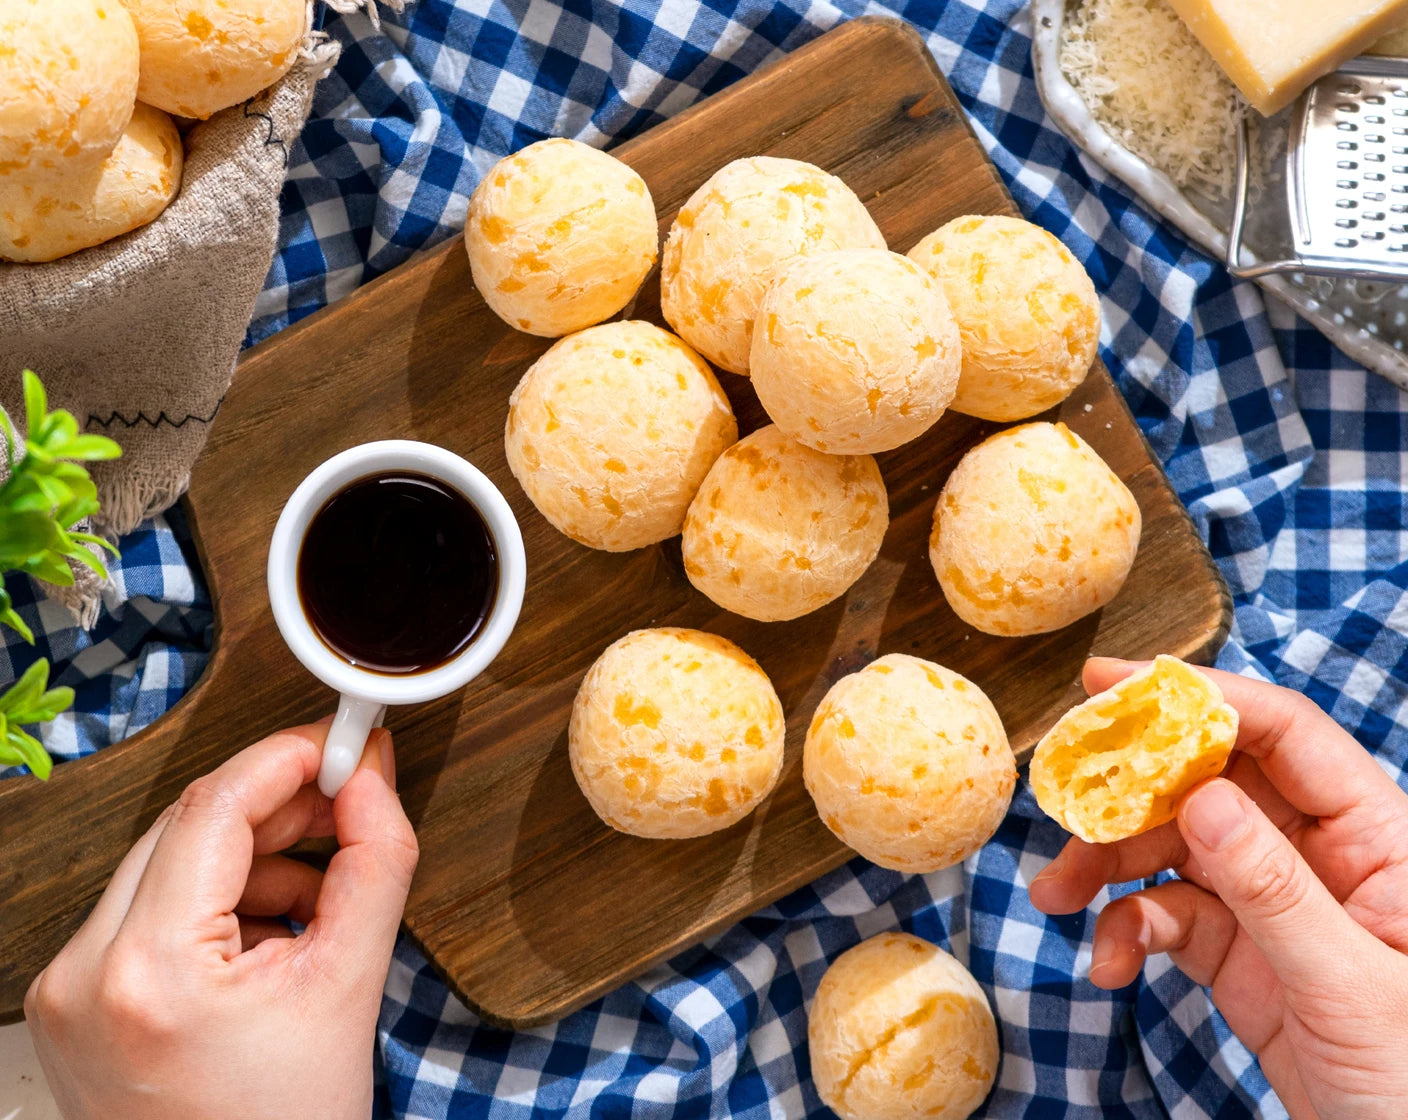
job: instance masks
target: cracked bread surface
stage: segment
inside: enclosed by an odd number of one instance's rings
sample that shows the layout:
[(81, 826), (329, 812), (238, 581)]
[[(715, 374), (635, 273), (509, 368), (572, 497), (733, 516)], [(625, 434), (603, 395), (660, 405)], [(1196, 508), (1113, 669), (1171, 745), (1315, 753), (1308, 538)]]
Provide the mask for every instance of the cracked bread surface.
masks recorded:
[(956, 864), (981, 847), (998, 828), (1010, 803), (1016, 779), (1015, 761), (1002, 722), (988, 698), (976, 685), (942, 666), (909, 655), (889, 654), (833, 684), (813, 716), (804, 745), (803, 778), (824, 823), (840, 840), (880, 866), (909, 873), (931, 872)]
[(825, 455), (792, 440), (772, 424), (748, 435), (724, 451), (710, 469), (688, 510), (681, 541), (685, 573), (694, 587), (726, 610), (761, 622), (793, 619), (828, 604), (847, 592), (877, 557), (889, 522), (888, 495), (878, 466), (872, 456)]
[(750, 374), (759, 399), (773, 421), (793, 439), (823, 452), (853, 454), (892, 450), (918, 437), (943, 415), (957, 387), (960, 359), (958, 330), (940, 287), (923, 269), (906, 258), (882, 249), (849, 249), (798, 258), (774, 269), (760, 308), (750, 350)]
[(766, 673), (741, 648), (721, 637), (694, 629), (660, 628), (632, 632), (609, 646), (587, 672), (574, 701), (568, 732), (569, 757), (577, 783), (599, 817), (612, 828), (635, 836), (664, 839), (702, 836), (733, 825), (750, 813), (773, 789), (781, 772), (785, 727), (782, 706)]
[(998, 215), (957, 217), (920, 241), (907, 255), (939, 280), (959, 327), (962, 341), (962, 370), (952, 409), (995, 422), (1028, 418), (1061, 402), (1084, 380), (1095, 358), (1099, 340), (1101, 312), (1093, 281), (1066, 247), (1048, 231), (1022, 219)]
[(884, 238), (865, 206), (842, 180), (811, 164), (792, 159), (762, 156), (734, 160), (718, 170), (690, 196), (671, 225), (661, 258), (661, 311), (673, 329), (715, 366), (747, 376), (755, 317), (762, 299), (770, 268), (798, 256), (845, 248), (886, 248)]
[(1030, 781), (1040, 808), (1073, 834), (1091, 843), (1109, 843), (1141, 833), (1174, 819), (1180, 798), (1200, 781), (1221, 773), (1236, 742), (1239, 715), (1224, 699), (1216, 682), (1176, 658), (1161, 655), (1150, 665), (1066, 713), (1037, 745), (1031, 762)]
[(92, 171), (104, 162), (128, 126), (137, 94), (139, 71), (138, 37), (131, 18), (119, 0), (11, 0), (0, 6), (0, 179), (35, 183), (38, 179)]
[(642, 176), (617, 158), (574, 139), (550, 138), (529, 145), (495, 163), (471, 194), (463, 236), (475, 285), (489, 307), (510, 326), (536, 336), (559, 337), (605, 321), (630, 303), (658, 257), (659, 233), (654, 203)]
[(999, 636), (1024, 636), (1057, 630), (1106, 605), (1119, 592), (1133, 564), (1142, 528), (1140, 508), (1127, 486), (1085, 441), (1063, 424), (1038, 422), (1000, 431), (967, 452), (946, 481), (935, 508), (929, 556), (946, 600), (961, 619), (982, 632)]
[(680, 534), (690, 502), (718, 456), (737, 439), (737, 426), (728, 400), (707, 364), (677, 337), (645, 321), (620, 321), (589, 328), (557, 341), (526, 373), (510, 397), (504, 440), (508, 466), (536, 508), (560, 532), (589, 547), (616, 552), (641, 548)]
[(206, 120), (216, 112), (248, 100), (280, 79), (298, 59), (300, 47), (308, 29), (309, 5), (300, 0), (122, 0), (132, 17), (140, 43), (141, 63), (137, 99), (177, 116)]
[(163, 212), (180, 190), (184, 164), (183, 142), (171, 117), (159, 110), (138, 102), (126, 127), (110, 155), (98, 167), (53, 178), (27, 180), (22, 177), (0, 178), (0, 259), (27, 262), (46, 262), (98, 245), (150, 223)]
[(977, 1110), (995, 1082), (1000, 1055), (997, 1027), (984, 991), (964, 966), (937, 946), (909, 934), (893, 932), (870, 938), (842, 954), (824, 974), (810, 1010), (808, 1030), (812, 1077), (822, 1101), (844, 1120), (961, 1120)]

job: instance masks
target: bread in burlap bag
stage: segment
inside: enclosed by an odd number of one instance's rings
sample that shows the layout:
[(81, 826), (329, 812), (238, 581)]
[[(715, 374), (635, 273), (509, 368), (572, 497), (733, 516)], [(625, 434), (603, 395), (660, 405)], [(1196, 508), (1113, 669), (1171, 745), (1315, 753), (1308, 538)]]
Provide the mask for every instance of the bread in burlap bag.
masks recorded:
[[(264, 94), (194, 125), (185, 135), (186, 164), (180, 194), (155, 222), (128, 235), (59, 260), (41, 264), (0, 264), (0, 403), (18, 423), (23, 420), (20, 371), (29, 367), (41, 375), (52, 407), (70, 410), (84, 430), (109, 435), (123, 445), (123, 458), (91, 468), (103, 508), (94, 519), (96, 531), (114, 538), (175, 503), (183, 491), (228, 387), (258, 292), (268, 273), (278, 234), (279, 200), (290, 151), (307, 119), (315, 83), (336, 61), (338, 46), (319, 31), (312, 31), (294, 68)], [(58, 589), (56, 597), (75, 610), (85, 628), (97, 620), (101, 587), (81, 568), (75, 589)], [(366, 8), (375, 23), (375, 4), (366, 0), (328, 0), (327, 6), (343, 12)], [(398, 11), (402, 0), (382, 0)]]

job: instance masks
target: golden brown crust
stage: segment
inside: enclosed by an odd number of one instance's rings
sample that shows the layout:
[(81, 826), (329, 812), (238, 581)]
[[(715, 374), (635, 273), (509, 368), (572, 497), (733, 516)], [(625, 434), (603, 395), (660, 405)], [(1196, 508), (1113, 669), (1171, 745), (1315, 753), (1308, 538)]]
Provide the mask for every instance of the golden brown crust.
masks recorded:
[(690, 197), (670, 228), (661, 260), (661, 310), (673, 329), (708, 360), (723, 369), (747, 375), (754, 320), (771, 268), (796, 256), (843, 248), (885, 248), (884, 238), (863, 204), (839, 178), (802, 161), (772, 157), (756, 157), (732, 161), (715, 173)]
[(11, 0), (0, 7), (0, 183), (23, 181), (34, 185), (41, 179), (95, 171), (110, 154), (130, 122), (137, 94), (139, 67), (138, 38), (129, 14), (117, 0)]
[(996, 1078), (1000, 1054), (996, 1023), (984, 992), (965, 967), (938, 947), (906, 933), (885, 933), (863, 942), (840, 956), (823, 976), (810, 1011), (808, 1031), (812, 1078), (823, 1102), (845, 1120), (964, 1120), (982, 1103)]
[(952, 409), (996, 422), (1028, 418), (1061, 402), (1083, 381), (1095, 357), (1100, 334), (1100, 307), (1092, 280), (1068, 250), (1050, 232), (1011, 216), (969, 216), (955, 218), (914, 246), (907, 255), (938, 278), (962, 333), (962, 371)]
[(888, 451), (918, 437), (942, 416), (956, 389), (961, 358), (958, 330), (939, 285), (913, 261), (882, 249), (851, 249), (799, 257), (775, 268), (763, 299), (751, 344), (750, 373), (757, 394), (772, 420), (791, 437), (815, 449), (836, 455)]
[(0, 180), (0, 259), (28, 262), (49, 261), (108, 241), (145, 225), (157, 218), (179, 191), (183, 167), (182, 139), (169, 115), (138, 102), (128, 126), (108, 159), (91, 171), (35, 181)]
[(176, 116), (200, 119), (249, 99), (276, 82), (293, 66), (307, 29), (307, 4), (302, 0), (122, 0), (134, 20), (141, 47), (141, 72), (137, 98)]
[(974, 684), (940, 665), (907, 655), (891, 654), (838, 681), (827, 693), (813, 717), (804, 746), (804, 780), (824, 823), (839, 839), (880, 866), (909, 873), (927, 873), (957, 864), (987, 842), (1005, 817), (1016, 781), (1015, 761), (1000, 718), (985, 694)]
[(643, 179), (633, 169), (608, 154), (575, 140), (556, 138), (536, 142), (499, 161), (480, 182), (469, 202), (464, 237), (475, 285), (491, 309), (514, 328), (543, 337), (559, 337), (605, 321), (627, 305), (654, 264), (658, 249), (658, 226), (653, 201)]
[(609, 646), (586, 674), (574, 703), (569, 728), (569, 755), (578, 784), (601, 820), (620, 831), (647, 838), (684, 838), (705, 835), (739, 822), (771, 792), (781, 772), (785, 724), (782, 707), (768, 678), (754, 660), (727, 639), (695, 630), (663, 628), (633, 632)]
[(877, 556), (889, 521), (888, 500), (880, 470), (871, 456), (828, 456), (789, 439), (773, 424), (740, 440), (718, 458), (689, 506), (681, 547), (686, 574), (694, 586), (724, 609), (762, 622), (797, 618), (838, 598), (856, 582)]
[(1120, 591), (1133, 563), (1141, 532), (1141, 513), (1131, 492), (1095, 452), (1064, 424), (1032, 423), (999, 432), (966, 453), (945, 484), (935, 508), (929, 555), (947, 602), (961, 619), (983, 632), (1000, 636), (1030, 635), (1059, 629), (1104, 606)]
[(562, 533), (590, 547), (616, 552), (644, 547), (680, 533), (689, 504), (714, 461), (737, 437), (737, 427), (728, 401), (708, 365), (676, 336), (644, 321), (604, 323), (561, 339), (529, 369), (511, 396), (505, 432), (507, 464), (538, 510)]

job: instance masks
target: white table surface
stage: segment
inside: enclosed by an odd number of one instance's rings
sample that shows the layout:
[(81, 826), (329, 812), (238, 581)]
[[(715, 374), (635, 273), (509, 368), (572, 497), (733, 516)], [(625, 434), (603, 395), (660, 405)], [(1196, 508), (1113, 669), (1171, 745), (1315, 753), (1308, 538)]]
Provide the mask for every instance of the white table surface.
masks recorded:
[(29, 1030), (24, 1023), (0, 1027), (0, 1120), (61, 1120), (60, 1113), (49, 1091), (34, 1051)]

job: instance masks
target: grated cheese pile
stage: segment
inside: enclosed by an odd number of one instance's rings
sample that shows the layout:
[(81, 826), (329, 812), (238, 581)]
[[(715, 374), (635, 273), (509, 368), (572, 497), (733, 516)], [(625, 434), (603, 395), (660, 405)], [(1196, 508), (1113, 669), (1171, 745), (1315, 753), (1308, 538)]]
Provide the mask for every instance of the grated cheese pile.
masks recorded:
[(1237, 122), (1248, 109), (1237, 90), (1165, 0), (1079, 0), (1067, 10), (1061, 34), (1060, 68), (1094, 116), (1119, 143), (1167, 175), (1181, 188), (1193, 188), (1215, 198), (1230, 199), (1234, 184)]

